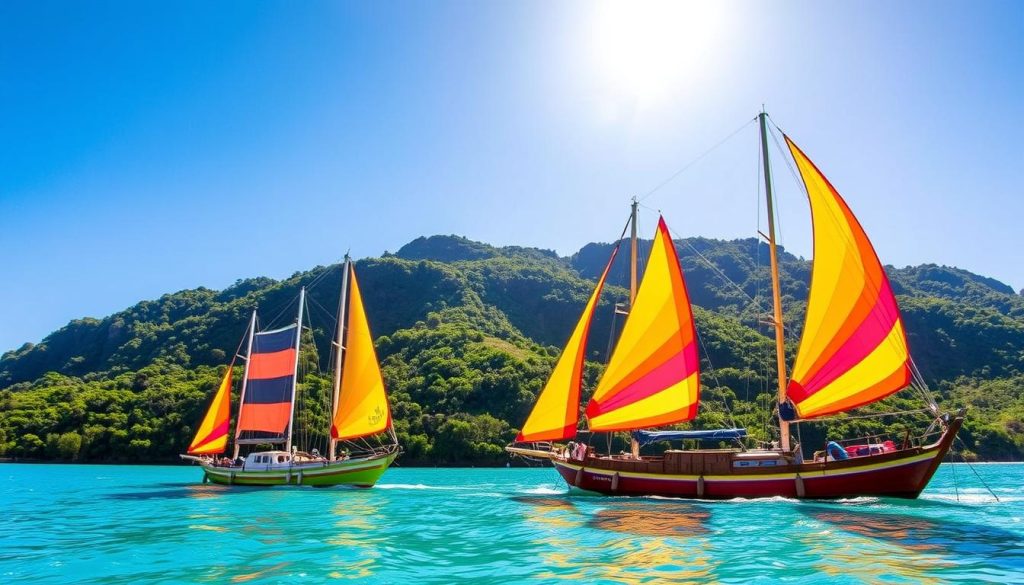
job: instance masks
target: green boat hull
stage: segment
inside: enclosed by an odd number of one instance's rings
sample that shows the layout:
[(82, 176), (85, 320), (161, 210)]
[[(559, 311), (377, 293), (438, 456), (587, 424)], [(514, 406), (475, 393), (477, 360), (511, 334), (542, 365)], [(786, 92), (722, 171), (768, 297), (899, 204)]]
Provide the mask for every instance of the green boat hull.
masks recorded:
[(282, 469), (260, 470), (245, 470), (235, 467), (222, 467), (206, 464), (202, 465), (205, 474), (204, 481), (225, 485), (258, 486), (297, 485), (319, 487), (346, 485), (360, 487), (372, 487), (380, 478), (397, 456), (397, 452), (374, 455), (319, 464), (303, 464)]

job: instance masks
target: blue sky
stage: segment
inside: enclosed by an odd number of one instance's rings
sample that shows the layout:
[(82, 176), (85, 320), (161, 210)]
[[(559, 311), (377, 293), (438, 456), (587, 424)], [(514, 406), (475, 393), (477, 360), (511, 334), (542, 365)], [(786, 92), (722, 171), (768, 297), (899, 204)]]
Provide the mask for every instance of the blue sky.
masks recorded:
[[(200, 286), (222, 288), (243, 277), (278, 277), (339, 259), (349, 247), (356, 257), (379, 255), (421, 235), (455, 233), (491, 243), (538, 246), (569, 255), (586, 243), (616, 238), (633, 195), (643, 195), (740, 127), (740, 132), (644, 200), (643, 231), (651, 232), (660, 208), (677, 236), (750, 237), (758, 227), (757, 133), (750, 121), (762, 105), (824, 171), (858, 214), (885, 263), (901, 266), (926, 262), (956, 265), (1024, 288), (1019, 229), (1024, 208), (1024, 4), (1018, 2), (716, 2), (712, 3), (478, 2), (61, 2), (12, 0), (0, 5), (0, 351), (38, 340), (74, 317), (101, 317), (160, 294)], [(811, 247), (807, 205), (775, 150), (783, 244), (807, 257)]]

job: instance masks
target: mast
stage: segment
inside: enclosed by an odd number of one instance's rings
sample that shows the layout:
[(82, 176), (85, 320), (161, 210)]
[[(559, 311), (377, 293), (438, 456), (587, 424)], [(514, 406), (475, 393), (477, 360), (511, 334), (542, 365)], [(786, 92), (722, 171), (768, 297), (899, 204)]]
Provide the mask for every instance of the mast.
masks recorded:
[[(249, 374), (249, 370), (248, 366), (251, 353), (257, 316), (257, 312), (254, 308), (250, 323), (249, 332), (249, 336), (245, 358), (246, 362), (246, 372), (243, 378), (241, 391), (239, 401), (239, 418), (244, 402)], [(240, 446), (237, 441), (241, 431), (237, 428), (239, 423), (236, 421), (235, 443), (232, 460), (237, 459), (240, 452)]]
[[(629, 306), (631, 311), (634, 305), (637, 293), (638, 251), (637, 223), (638, 207), (638, 201), (635, 195), (632, 199), (631, 210), (631, 250), (630, 265), (631, 269), (630, 276), (630, 291)], [(638, 460), (640, 447), (638, 440), (630, 434), (631, 455)]]
[(634, 304), (637, 292), (638, 249), (637, 224), (638, 201), (636, 197), (633, 197), (631, 207), (631, 266), (630, 289), (630, 308)]
[[(786, 371), (784, 330), (782, 310), (779, 270), (775, 233), (772, 184), (767, 137), (766, 113), (762, 112), (758, 115), (760, 127), (765, 188), (766, 192), (768, 225), (768, 235), (772, 276), (773, 304), (773, 317), (772, 322), (775, 328), (776, 350), (777, 355), (778, 405), (784, 403), (786, 399)], [(789, 423), (783, 419), (780, 413), (779, 421), (781, 446), (784, 452), (790, 451)]]
[(291, 401), (288, 428), (288, 434), (285, 446), (285, 451), (291, 454), (295, 404), (297, 397), (297, 370), (300, 357), (300, 348), (303, 314), (305, 295), (305, 287), (303, 286), (300, 291), (295, 347), (295, 360)]
[[(333, 388), (331, 408), (331, 420), (333, 421), (337, 413), (340, 389), (344, 348), (343, 344), (346, 313), (347, 293), (350, 268), (350, 261), (347, 253), (342, 268), (343, 272), (338, 313), (336, 338), (334, 342), (335, 348), (335, 359), (333, 381)], [(335, 461), (337, 441), (333, 436), (329, 440), (328, 456), (330, 461)]]

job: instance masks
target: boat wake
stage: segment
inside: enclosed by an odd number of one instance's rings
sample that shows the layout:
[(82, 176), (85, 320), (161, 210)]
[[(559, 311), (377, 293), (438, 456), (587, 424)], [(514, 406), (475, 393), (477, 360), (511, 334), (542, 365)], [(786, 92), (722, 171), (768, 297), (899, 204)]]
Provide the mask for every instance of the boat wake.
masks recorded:
[(565, 495), (568, 491), (565, 489), (559, 489), (546, 486), (541, 486), (533, 488), (518, 491), (520, 492), (518, 493), (534, 495)]
[(384, 483), (373, 486), (377, 489), (383, 489), (388, 490), (392, 489), (403, 490), (426, 490), (449, 491), (464, 491), (477, 489), (476, 487), (468, 486), (433, 486), (422, 484), (404, 484), (398, 483), (392, 484)]

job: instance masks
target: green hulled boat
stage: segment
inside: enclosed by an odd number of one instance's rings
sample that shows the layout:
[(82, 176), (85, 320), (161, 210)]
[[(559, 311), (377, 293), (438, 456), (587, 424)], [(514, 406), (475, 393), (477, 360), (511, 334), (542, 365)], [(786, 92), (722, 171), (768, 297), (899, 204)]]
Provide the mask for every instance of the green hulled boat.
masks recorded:
[[(190, 447), (181, 458), (202, 465), (205, 481), (228, 485), (270, 486), (275, 485), (306, 485), (320, 487), (338, 485), (369, 487), (375, 484), (401, 451), (394, 432), (386, 393), (353, 265), (347, 258), (344, 263), (335, 352), (334, 382), (332, 388), (330, 437), (325, 455), (315, 448), (305, 451), (292, 443), (301, 337), (306, 288), (299, 293), (297, 322), (282, 328), (257, 332), (258, 315), (254, 310), (243, 344), (247, 339), (246, 363), (234, 436), (234, 452), (231, 458), (223, 456), (227, 448), (231, 417), (230, 400), (234, 360), (228, 368)], [(258, 450), (242, 456), (242, 447), (283, 445), (283, 449)]]

